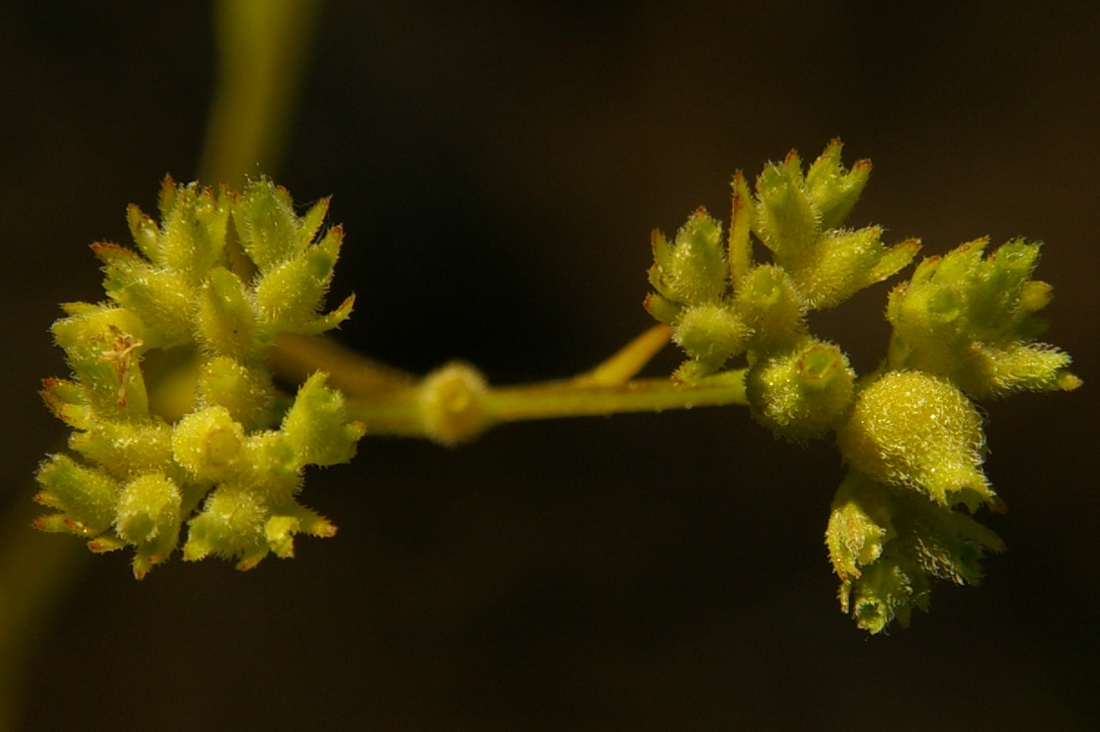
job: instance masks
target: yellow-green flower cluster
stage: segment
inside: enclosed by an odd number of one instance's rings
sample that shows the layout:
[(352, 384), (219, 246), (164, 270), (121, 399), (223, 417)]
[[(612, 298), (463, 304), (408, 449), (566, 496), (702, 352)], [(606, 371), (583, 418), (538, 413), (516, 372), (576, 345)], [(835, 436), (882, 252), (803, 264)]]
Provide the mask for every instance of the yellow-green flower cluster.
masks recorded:
[(42, 394), (51, 410), (74, 429), (68, 445), (77, 455), (52, 454), (40, 468), (38, 502), (57, 510), (35, 522), (38, 528), (84, 536), (94, 552), (134, 546), (134, 574), (140, 578), (174, 551), (186, 524), (185, 559), (198, 559), (214, 554), (236, 559), (238, 568), (249, 569), (269, 553), (292, 557), (295, 533), (331, 537), (336, 527), (297, 501), (305, 466), (341, 463), (351, 458), (364, 427), (347, 419), (341, 394), (325, 385), (324, 373), (311, 376), (292, 399), (278, 395), (263, 359), (279, 333), (318, 334), (334, 327), (351, 315), (352, 296), (327, 315), (319, 312), (343, 240), (340, 226), (319, 235), (329, 202), (323, 200), (299, 218), (287, 192), (265, 179), (250, 182), (240, 195), (165, 180), (159, 199), (160, 224), (131, 205), (127, 217), (138, 252), (112, 244), (95, 244), (92, 249), (104, 263), (106, 302), (64, 304), (66, 315), (52, 326), (56, 341), (65, 351), (72, 378), (46, 380)]
[[(647, 273), (655, 291), (646, 298), (645, 307), (655, 318), (671, 326), (674, 340), (689, 356), (674, 377), (691, 385), (719, 371), (733, 358), (744, 354), (749, 365), (745, 386), (754, 417), (779, 436), (800, 442), (826, 435), (843, 421), (853, 401), (855, 374), (839, 347), (810, 335), (806, 321), (807, 312), (834, 307), (862, 289), (895, 274), (912, 260), (920, 245), (914, 239), (889, 247), (882, 244), (880, 227), (840, 228), (868, 181), (870, 161), (860, 161), (847, 171), (840, 162), (841, 142), (835, 139), (805, 172), (800, 157), (792, 151), (781, 163), (768, 165), (756, 181), (754, 197), (740, 172), (733, 179), (733, 218), (726, 243), (720, 224), (701, 209), (694, 212), (671, 244), (659, 231), (651, 236), (655, 263)], [(750, 248), (753, 235), (771, 252), (773, 262), (755, 263)]]
[(929, 257), (917, 267), (910, 281), (897, 286), (890, 294), (886, 317), (894, 328), (888, 357), (891, 369), (911, 368), (946, 377), (974, 398), (1002, 397), (1017, 391), (1042, 391), (1072, 389), (1079, 382), (1068, 370), (1070, 356), (1054, 347), (1033, 341), (1045, 325), (1035, 314), (1052, 300), (1052, 288), (1047, 283), (1029, 279), (1038, 263), (1040, 245), (1016, 238), (983, 257), (989, 240), (980, 239), (962, 245), (942, 257)]
[[(894, 328), (885, 365), (864, 384), (847, 421), (839, 431), (839, 444), (852, 472), (835, 499), (826, 539), (841, 584), (840, 601), (868, 631), (879, 632), (895, 617), (905, 624), (911, 606), (927, 608), (928, 577), (946, 578), (960, 584), (981, 578), (977, 562), (985, 550), (1002, 550), (1000, 539), (967, 516), (985, 505), (999, 511), (1002, 506), (983, 471), (985, 440), (981, 416), (974, 399), (1001, 397), (1021, 390), (1046, 391), (1075, 389), (1081, 381), (1067, 369), (1071, 359), (1065, 352), (1034, 340), (1043, 327), (1034, 314), (1051, 300), (1050, 285), (1029, 279), (1038, 261), (1039, 245), (1017, 239), (984, 256), (987, 240), (971, 241), (942, 256), (928, 258), (918, 265), (910, 281), (899, 285), (890, 293), (886, 316)], [(881, 546), (881, 550), (857, 555), (844, 552), (844, 546)], [(854, 514), (867, 517), (866, 521), (852, 521)], [(909, 531), (894, 531), (900, 525), (910, 525)]]
[[(702, 210), (695, 211), (671, 243), (657, 231), (653, 236), (654, 263), (648, 278), (654, 289), (644, 304), (654, 318), (671, 326), (673, 337), (689, 357), (673, 377), (688, 384), (704, 380), (743, 354), (746, 397), (755, 418), (778, 436), (800, 442), (834, 433), (849, 471), (835, 498), (825, 540), (840, 581), (840, 603), (867, 631), (880, 632), (894, 619), (907, 623), (913, 607), (926, 608), (932, 578), (946, 578), (958, 583), (978, 581), (982, 552), (1002, 549), (1000, 539), (968, 516), (982, 506), (1002, 507), (983, 471), (985, 440), (981, 415), (973, 401), (1023, 390), (1068, 390), (1081, 383), (1068, 369), (1069, 355), (1034, 340), (1043, 327), (1034, 314), (1051, 300), (1050, 286), (1030, 279), (1038, 260), (1039, 245), (1015, 239), (984, 258), (985, 240), (972, 241), (943, 256), (924, 259), (910, 280), (891, 291), (886, 316), (894, 328), (887, 357), (877, 371), (858, 381), (841, 348), (812, 336), (805, 317), (810, 311), (834, 307), (863, 288), (894, 275), (911, 262), (920, 246), (916, 239), (884, 247), (880, 227), (841, 228), (867, 182), (871, 163), (862, 160), (846, 171), (840, 163), (841, 144), (834, 140), (806, 172), (794, 151), (781, 163), (768, 165), (756, 182), (754, 196), (740, 173), (733, 180), (733, 216), (725, 245), (720, 225)], [(752, 237), (771, 252), (770, 263), (754, 262)]]

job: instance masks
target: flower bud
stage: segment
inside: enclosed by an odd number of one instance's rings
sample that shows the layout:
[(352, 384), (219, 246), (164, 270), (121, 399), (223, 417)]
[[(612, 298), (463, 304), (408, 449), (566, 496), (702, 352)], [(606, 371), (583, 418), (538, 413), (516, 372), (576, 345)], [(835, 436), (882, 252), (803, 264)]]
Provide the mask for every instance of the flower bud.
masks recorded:
[(208, 495), (201, 512), (189, 522), (188, 538), (183, 548), (183, 553), (185, 561), (196, 561), (213, 554), (218, 556), (239, 558), (238, 569), (246, 569), (255, 566), (269, 551), (264, 526), (269, 517), (267, 505), (262, 496), (242, 485), (234, 483), (222, 483)]
[(283, 420), (282, 429), (297, 455), (301, 465), (310, 464), (325, 466), (349, 461), (355, 454), (357, 441), (364, 433), (364, 427), (361, 423), (348, 421), (343, 397), (341, 393), (325, 386), (326, 375), (318, 371), (300, 387), (294, 403)]
[(875, 562), (865, 568), (860, 578), (842, 581), (839, 595), (842, 612), (851, 614), (859, 628), (873, 634), (881, 633), (895, 618), (902, 627), (908, 627), (914, 607), (927, 611), (930, 598), (930, 579), (899, 551), (896, 542), (888, 546), (887, 551)]
[(210, 406), (187, 415), (175, 425), (172, 436), (172, 447), (175, 460), (200, 480), (215, 480), (225, 475), (233, 466), (240, 452), (244, 434), (242, 426), (234, 421), (226, 407)]
[(51, 455), (38, 471), (35, 477), (43, 489), (34, 497), (38, 503), (62, 511), (38, 519), (34, 525), (41, 530), (72, 533), (86, 537), (93, 537), (107, 530), (113, 521), (120, 487), (114, 479), (104, 471), (80, 465), (66, 455)]
[(147, 394), (140, 366), (140, 358), (151, 342), (157, 338), (134, 313), (125, 308), (81, 303), (72, 303), (64, 307), (69, 316), (54, 322), (52, 329), (57, 343), (65, 349), (67, 359), (83, 391), (82, 401), (89, 411), (101, 418), (126, 419), (143, 417), (147, 404)]
[(874, 481), (853, 469), (841, 484), (834, 499), (825, 540), (835, 569), (841, 581), (839, 595), (842, 611), (851, 613), (859, 626), (872, 633), (881, 632), (894, 619), (907, 626), (913, 607), (926, 610), (933, 580), (946, 579), (956, 584), (977, 583), (981, 577), (980, 561), (987, 550), (1002, 551), (1005, 547), (999, 538), (964, 512), (946, 508), (913, 491), (900, 492)]
[(145, 473), (163, 470), (172, 464), (172, 428), (162, 421), (150, 421), (136, 424), (100, 419), (88, 430), (72, 433), (68, 444), (90, 462), (98, 464), (113, 475), (123, 480)]
[(920, 248), (919, 240), (910, 239), (887, 249), (881, 241), (881, 228), (874, 225), (856, 230), (827, 230), (815, 243), (812, 256), (792, 267), (792, 274), (808, 307), (812, 309), (826, 309), (834, 307), (861, 290), (893, 275), (909, 264)]
[(695, 211), (677, 234), (671, 247), (661, 232), (653, 231), (652, 242), (655, 263), (649, 271), (650, 282), (659, 293), (671, 301), (689, 305), (716, 302), (723, 296), (727, 288), (728, 274), (722, 243), (722, 231), (719, 223), (700, 208)]
[(963, 503), (973, 512), (981, 503), (993, 500), (993, 493), (981, 469), (984, 444), (981, 416), (966, 396), (948, 380), (918, 371), (894, 371), (885, 374), (861, 391), (849, 419), (839, 433), (839, 442), (842, 453), (850, 465), (875, 480), (889, 485), (920, 490), (944, 507)]
[(111, 299), (133, 312), (153, 331), (160, 333), (165, 346), (173, 345), (184, 342), (190, 337), (192, 314), (194, 307), (194, 288), (177, 272), (154, 266), (130, 250), (111, 244), (99, 243), (92, 246), (93, 253), (105, 264), (104, 290)]
[(752, 228), (774, 254), (776, 263), (791, 274), (806, 307), (813, 309), (831, 308), (862, 289), (894, 274), (910, 262), (920, 245), (914, 239), (887, 249), (880, 240), (881, 228), (869, 227), (853, 231), (839, 229), (864, 187), (870, 172), (870, 161), (858, 161), (851, 171), (845, 171), (840, 162), (841, 141), (833, 140), (804, 176), (799, 157), (793, 150), (782, 163), (769, 165), (756, 181), (757, 200)]
[(181, 494), (175, 483), (164, 475), (153, 473), (136, 478), (124, 487), (119, 498), (115, 527), (118, 536), (136, 547), (133, 569), (136, 578), (142, 579), (154, 565), (164, 561), (177, 544), (181, 519)]
[(210, 269), (224, 257), (230, 205), (225, 185), (220, 186), (217, 192), (194, 183), (177, 186), (169, 176), (164, 182), (161, 199), (162, 226), (157, 258), (153, 263), (179, 274), (190, 287), (197, 287)]
[[(248, 181), (244, 190), (236, 199), (232, 214), (238, 237), (245, 252), (263, 274), (296, 257), (306, 250), (317, 227), (304, 227), (294, 211), (293, 202), (287, 190), (266, 178)], [(327, 202), (321, 210), (321, 216), (327, 207)]]
[(1018, 239), (1009, 242), (983, 258), (989, 240), (981, 239), (965, 243), (942, 257), (928, 258), (917, 267), (910, 282), (891, 291), (886, 315), (894, 330), (891, 340), (889, 362), (892, 368), (914, 368), (945, 376), (975, 398), (999, 397), (1021, 390), (1041, 391), (1074, 389), (1082, 382), (1068, 370), (1072, 358), (1058, 349), (1032, 340), (1043, 330), (1043, 323), (1033, 314), (1050, 302), (1052, 289), (1045, 283), (1029, 279), (1039, 259), (1039, 244)]
[(822, 154), (810, 167), (806, 175), (805, 183), (810, 197), (820, 214), (820, 224), (823, 229), (836, 228), (843, 223), (859, 198), (869, 178), (872, 168), (871, 161), (866, 159), (858, 160), (849, 171), (845, 170), (841, 162), (842, 142), (838, 139), (832, 139)]
[(712, 372), (720, 369), (729, 358), (742, 352), (753, 331), (746, 325), (737, 312), (728, 306), (716, 304), (703, 304), (685, 308), (673, 326), (672, 339), (694, 360), (705, 370)]
[(792, 149), (782, 163), (768, 165), (756, 180), (757, 205), (753, 219), (753, 228), (764, 244), (774, 253), (779, 264), (785, 267), (800, 260), (806, 255), (821, 231), (819, 213), (813, 204), (806, 189), (799, 156)]
[(742, 281), (737, 296), (737, 304), (747, 323), (755, 331), (754, 342), (766, 349), (791, 342), (804, 327), (804, 305), (791, 276), (783, 269), (774, 265), (761, 265), (753, 268)]
[(206, 405), (225, 407), (233, 420), (240, 423), (246, 429), (266, 423), (266, 418), (271, 409), (274, 390), (270, 373), (260, 366), (246, 366), (229, 357), (222, 356), (211, 359), (203, 365), (198, 380), (198, 391), (200, 402)]
[(202, 285), (198, 299), (197, 326), (197, 336), (205, 349), (214, 354), (244, 361), (269, 344), (256, 337), (257, 320), (245, 285), (237, 275), (224, 267), (218, 267), (210, 271)]
[(834, 344), (807, 339), (796, 347), (762, 358), (751, 366), (746, 376), (746, 392), (753, 416), (776, 435), (797, 442), (821, 437), (837, 426), (847, 413), (852, 402), (855, 375), (844, 353)]
[(891, 508), (889, 498), (882, 487), (878, 486), (856, 471), (850, 471), (841, 484), (833, 500), (826, 535), (826, 543), (835, 572), (844, 583), (861, 577), (862, 568), (875, 562), (882, 554), (884, 545), (896, 534), (890, 519)]
[(332, 279), (342, 242), (342, 228), (338, 226), (329, 230), (320, 242), (310, 247), (296, 257), (267, 271), (257, 282), (255, 293), (256, 302), (266, 321), (285, 332), (296, 332), (298, 325), (313, 319), (320, 307), (322, 299)]

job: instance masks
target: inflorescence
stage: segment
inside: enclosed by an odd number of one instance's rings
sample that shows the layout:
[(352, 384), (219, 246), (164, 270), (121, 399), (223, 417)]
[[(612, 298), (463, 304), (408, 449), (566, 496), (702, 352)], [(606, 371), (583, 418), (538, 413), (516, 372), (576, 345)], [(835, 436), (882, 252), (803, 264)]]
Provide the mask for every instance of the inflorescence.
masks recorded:
[[(982, 552), (1004, 548), (999, 538), (969, 516), (980, 507), (1003, 508), (983, 472), (985, 437), (976, 401), (1023, 391), (1071, 390), (1081, 383), (1068, 369), (1068, 354), (1034, 340), (1044, 326), (1034, 314), (1051, 301), (1051, 286), (1030, 278), (1039, 258), (1039, 244), (1016, 239), (988, 253), (986, 239), (966, 243), (946, 255), (927, 258), (917, 266), (911, 279), (890, 291), (886, 316), (893, 329), (886, 358), (877, 369), (859, 379), (840, 347), (811, 335), (806, 314), (835, 306), (862, 289), (896, 274), (913, 260), (921, 244), (912, 239), (887, 247), (881, 243), (881, 227), (841, 228), (869, 178), (871, 163), (863, 159), (847, 171), (840, 163), (841, 142), (834, 140), (806, 172), (794, 151), (781, 163), (768, 165), (756, 181), (754, 197), (740, 172), (733, 179), (733, 216), (725, 245), (720, 225), (703, 210), (695, 211), (671, 243), (659, 232), (653, 234), (654, 260), (648, 279), (655, 290), (644, 303), (654, 318), (672, 327), (673, 337), (688, 357), (673, 376), (687, 384), (704, 383), (735, 357), (744, 356), (746, 392), (753, 416), (777, 436), (797, 442), (834, 435), (849, 470), (834, 499), (825, 539), (840, 581), (840, 604), (865, 630), (880, 632), (895, 618), (906, 625), (913, 607), (927, 609), (931, 579), (944, 578), (960, 584), (979, 580)], [(753, 261), (753, 236), (771, 253), (768, 264)]]
[[(74, 375), (45, 381), (43, 395), (52, 412), (73, 428), (69, 454), (50, 455), (38, 471), (38, 501), (56, 511), (36, 521), (37, 528), (82, 536), (94, 552), (134, 547), (133, 573), (140, 579), (182, 544), (185, 560), (220, 554), (247, 570), (269, 554), (293, 556), (295, 535), (332, 536), (335, 526), (297, 501), (305, 467), (350, 461), (365, 430), (427, 436), (444, 444), (463, 442), (497, 421), (667, 407), (676, 390), (749, 405), (752, 416), (776, 435), (797, 444), (832, 436), (848, 468), (832, 502), (825, 543), (840, 584), (840, 606), (868, 631), (879, 633), (894, 619), (907, 625), (913, 608), (927, 609), (932, 580), (977, 583), (984, 552), (1003, 550), (1001, 539), (970, 516), (981, 508), (1003, 509), (984, 472), (985, 439), (978, 401), (1025, 391), (1071, 390), (1080, 385), (1066, 353), (1036, 340), (1044, 324), (1035, 314), (1051, 301), (1051, 286), (1032, 279), (1041, 245), (1017, 238), (991, 251), (983, 238), (918, 263), (911, 278), (890, 290), (885, 316), (893, 328), (885, 358), (872, 372), (858, 376), (840, 346), (812, 334), (807, 315), (834, 306), (911, 265), (921, 246), (915, 238), (886, 246), (881, 227), (843, 228), (871, 173), (869, 160), (844, 169), (837, 139), (805, 170), (796, 152), (765, 168), (752, 190), (739, 172), (733, 178), (733, 212), (728, 232), (702, 208), (694, 212), (672, 240), (654, 231), (646, 310), (661, 324), (591, 374), (541, 387), (493, 391), (471, 367), (447, 367), (419, 382), (365, 366), (353, 410), (320, 370), (307, 377), (293, 398), (278, 390), (267, 358), (279, 334), (319, 335), (350, 316), (353, 296), (325, 315), (320, 311), (344, 237), (339, 225), (321, 233), (327, 198), (298, 217), (288, 193), (265, 179), (250, 182), (240, 194), (164, 181), (159, 224), (132, 205), (127, 216), (137, 251), (104, 242), (91, 247), (104, 265), (106, 302), (67, 304), (52, 331)], [(629, 380), (670, 336), (687, 357), (668, 382)], [(759, 262), (753, 253), (761, 244), (770, 256)], [(351, 419), (367, 413), (370, 425)]]
[[(183, 557), (193, 561), (214, 554), (236, 559), (239, 568), (251, 568), (267, 555), (293, 556), (293, 535), (333, 536), (334, 525), (296, 500), (306, 465), (329, 465), (350, 460), (364, 427), (347, 419), (342, 394), (326, 386), (322, 372), (309, 377), (292, 400), (278, 393), (264, 359), (279, 333), (319, 334), (336, 326), (351, 314), (352, 296), (329, 314), (317, 313), (330, 282), (343, 238), (341, 227), (330, 228), (316, 241), (329, 203), (324, 199), (299, 218), (286, 191), (263, 179), (250, 183), (240, 195), (165, 180), (160, 194), (160, 225), (132, 205), (127, 216), (137, 251), (102, 242), (91, 247), (104, 264), (106, 303), (68, 303), (52, 331), (74, 374), (71, 379), (47, 379), (42, 393), (49, 408), (74, 430), (68, 444), (79, 457), (52, 454), (39, 469), (37, 501), (57, 511), (36, 521), (37, 528), (82, 536), (95, 553), (134, 546), (133, 572), (140, 579), (176, 549), (184, 522), (188, 525)], [(157, 389), (146, 389), (149, 377), (161, 378)]]

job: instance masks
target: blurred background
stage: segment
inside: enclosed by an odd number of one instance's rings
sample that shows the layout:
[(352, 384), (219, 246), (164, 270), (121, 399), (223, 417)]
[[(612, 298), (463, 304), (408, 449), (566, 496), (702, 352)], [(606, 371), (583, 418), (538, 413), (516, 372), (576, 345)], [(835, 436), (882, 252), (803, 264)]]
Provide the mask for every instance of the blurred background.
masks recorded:
[[(194, 565), (175, 560), (136, 583), (124, 552), (93, 559), (73, 537), (36, 536), (21, 522), (3, 538), (27, 553), (73, 551), (72, 576), (27, 632), (20, 729), (632, 729), (1097, 729), (1100, 638), (1100, 505), (1096, 493), (1100, 145), (1100, 8), (1095, 4), (804, 2), (328, 2), (324, 3), (276, 178), (304, 203), (333, 193), (332, 218), (349, 232), (332, 295), (358, 294), (356, 314), (338, 338), (380, 359), (421, 373), (457, 356), (479, 365), (496, 384), (567, 376), (588, 368), (651, 324), (642, 308), (651, 228), (673, 233), (699, 204), (728, 221), (730, 174), (741, 167), (750, 178), (793, 147), (812, 160), (834, 135), (845, 139), (845, 163), (869, 156), (876, 168), (852, 224), (882, 223), (891, 242), (919, 235), (929, 255), (986, 234), (997, 244), (1018, 235), (1047, 242), (1038, 276), (1056, 285), (1047, 339), (1072, 353), (1086, 385), (1073, 395), (1022, 396), (987, 405), (990, 477), (1010, 511), (981, 517), (1007, 541), (1009, 552), (986, 560), (987, 579), (975, 589), (940, 585), (910, 628), (870, 638), (840, 613), (822, 538), (830, 500), (843, 471), (831, 444), (801, 448), (776, 441), (739, 407), (506, 426), (457, 451), (400, 439), (367, 439), (355, 463), (309, 474), (303, 500), (341, 527), (334, 540), (300, 539), (295, 561), (269, 560), (245, 574), (216, 559)], [(126, 203), (153, 210), (161, 177), (195, 178), (215, 82), (215, 43), (210, 3), (20, 1), (0, 5), (0, 211), (6, 256), (0, 289), (3, 340), (1, 509), (34, 517), (32, 472), (46, 451), (59, 449), (65, 429), (39, 405), (38, 380), (67, 371), (47, 332), (61, 302), (102, 297), (91, 241), (127, 242)], [(814, 322), (866, 371), (885, 351), (884, 284)], [(671, 352), (652, 373), (669, 372), (678, 360)]]

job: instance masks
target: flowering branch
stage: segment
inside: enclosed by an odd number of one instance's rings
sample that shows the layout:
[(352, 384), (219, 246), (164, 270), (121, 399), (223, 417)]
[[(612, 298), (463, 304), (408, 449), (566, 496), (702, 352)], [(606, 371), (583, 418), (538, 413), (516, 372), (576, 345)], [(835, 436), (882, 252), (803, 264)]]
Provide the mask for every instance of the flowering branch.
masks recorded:
[[(752, 190), (739, 172), (733, 178), (733, 217), (728, 230), (700, 208), (671, 240), (654, 231), (646, 310), (659, 322), (594, 369), (568, 380), (507, 387), (491, 386), (476, 368), (456, 361), (420, 378), (354, 354), (319, 336), (350, 317), (354, 295), (326, 314), (321, 308), (344, 240), (341, 226), (323, 229), (327, 199), (298, 215), (287, 192), (265, 179), (249, 182), (239, 194), (164, 181), (158, 223), (131, 205), (128, 220), (137, 251), (104, 242), (91, 247), (104, 266), (105, 303), (68, 303), (52, 331), (74, 374), (70, 379), (47, 379), (42, 393), (49, 408), (73, 429), (69, 454), (50, 455), (39, 470), (39, 502), (55, 511), (35, 522), (40, 530), (78, 534), (96, 553), (132, 546), (134, 574), (141, 578), (180, 546), (187, 561), (220, 554), (248, 570), (268, 555), (293, 557), (295, 535), (333, 536), (336, 526), (297, 501), (306, 468), (350, 461), (365, 433), (417, 436), (456, 446), (499, 424), (525, 420), (742, 404), (777, 437), (797, 443), (834, 436), (848, 470), (832, 503), (825, 542), (840, 582), (840, 605), (866, 630), (879, 633), (894, 619), (907, 624), (913, 607), (926, 609), (933, 579), (977, 583), (982, 553), (1004, 549), (1000, 540), (970, 516), (983, 507), (1004, 508), (982, 470), (986, 439), (976, 401), (1023, 391), (1071, 390), (1080, 385), (1064, 352), (1034, 340), (1043, 328), (1035, 314), (1051, 300), (1050, 286), (1032, 279), (1040, 245), (1017, 239), (989, 253), (983, 239), (919, 263), (911, 279), (890, 291), (886, 316), (893, 328), (887, 356), (874, 372), (858, 376), (840, 346), (812, 335), (808, 314), (837, 306), (859, 291), (893, 276), (913, 262), (921, 243), (912, 239), (886, 246), (880, 227), (842, 228), (871, 174), (869, 160), (844, 169), (837, 140), (805, 171), (796, 152), (765, 168)], [(686, 357), (670, 379), (638, 378), (639, 372), (671, 341)], [(293, 397), (276, 389), (275, 374), (302, 384)]]

